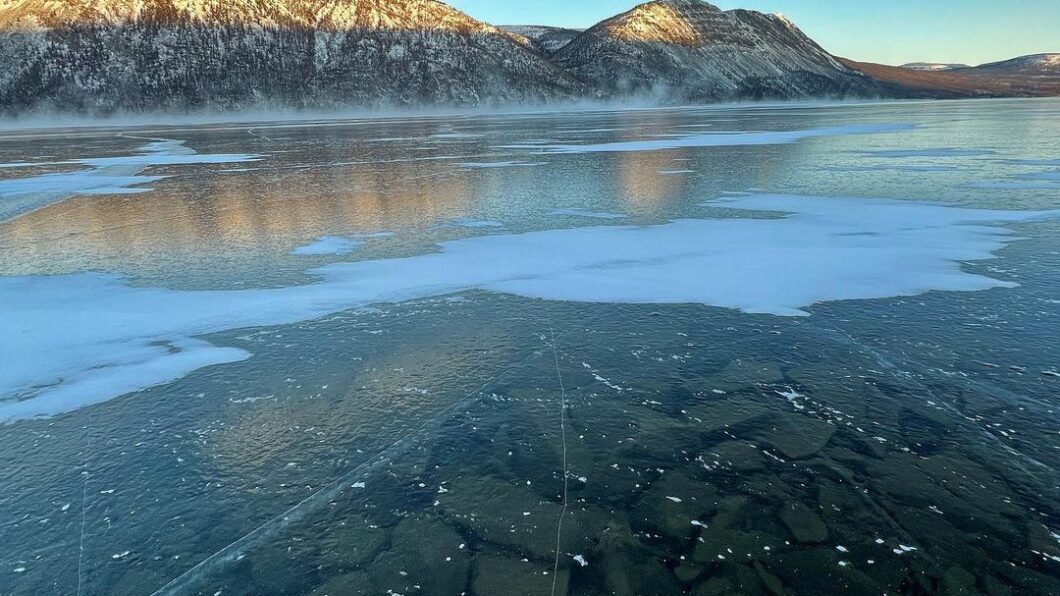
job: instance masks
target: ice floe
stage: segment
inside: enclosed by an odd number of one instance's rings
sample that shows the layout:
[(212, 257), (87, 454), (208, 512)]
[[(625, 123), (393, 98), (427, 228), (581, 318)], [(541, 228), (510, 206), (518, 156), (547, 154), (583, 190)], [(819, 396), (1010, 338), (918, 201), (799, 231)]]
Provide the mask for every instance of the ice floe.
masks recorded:
[(684, 148), (789, 144), (807, 139), (834, 136), (873, 134), (905, 131), (916, 128), (912, 125), (894, 124), (875, 124), (871, 125), (852, 125), (803, 130), (787, 131), (718, 132), (684, 135), (673, 135), (655, 139), (587, 144), (563, 144), (511, 145), (501, 147), (507, 149), (533, 149), (551, 153), (595, 153), (655, 151)]
[(442, 243), (436, 252), (406, 258), (337, 263), (309, 272), (320, 279), (315, 283), (274, 289), (186, 291), (137, 286), (119, 276), (95, 273), (55, 276), (0, 277), (0, 422), (59, 414), (177, 379), (197, 369), (247, 359), (247, 351), (212, 345), (198, 337), (237, 329), (292, 324), (355, 308), (483, 290), (549, 300), (654, 304), (697, 304), (784, 316), (807, 315), (806, 308), (819, 302), (915, 295), (934, 290), (973, 291), (1010, 287), (1016, 284), (961, 270), (963, 262), (986, 259), (1017, 238), (994, 224), (1060, 218), (1060, 211), (1013, 211), (979, 210), (899, 200), (830, 198), (765, 194), (715, 199), (706, 205), (741, 212), (744, 217), (687, 219), (646, 226), (614, 225), (478, 236)]

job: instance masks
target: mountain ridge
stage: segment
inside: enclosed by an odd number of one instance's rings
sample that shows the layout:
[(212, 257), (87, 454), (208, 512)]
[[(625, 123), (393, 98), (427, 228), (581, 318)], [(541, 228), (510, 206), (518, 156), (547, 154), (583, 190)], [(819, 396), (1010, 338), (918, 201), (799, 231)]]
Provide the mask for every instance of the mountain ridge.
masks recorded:
[(582, 31), (535, 25), (497, 27), (433, 0), (0, 0), (0, 112), (11, 114), (32, 111), (106, 113), (121, 111), (218, 109), (229, 110), (257, 107), (329, 108), (374, 105), (467, 105), (637, 99), (665, 103), (825, 97), (955, 97), (1053, 92), (1054, 54), (1025, 57), (970, 69), (920, 72), (835, 58), (784, 16), (739, 9), (724, 11), (702, 0), (659, 0), (645, 2)]
[(205, 108), (228, 110), (256, 107), (333, 108), (353, 105), (478, 104), (577, 99), (587, 94), (583, 84), (557, 67), (523, 37), (505, 32), (434, 0), (297, 0), (221, 2), (217, 0), (24, 0), (0, 4), (0, 22), (9, 24), (0, 38), (0, 109), (10, 114), (33, 110), (88, 113)]
[[(334, 31), (362, 29), (383, 30), (420, 30), (504, 34), (501, 29), (473, 18), (438, 0), (136, 0), (10, 0), (0, 3), (0, 30), (41, 29), (87, 26), (167, 25), (172, 26), (250, 26), (275, 29), (316, 29)], [(511, 36), (519, 41), (526, 41), (516, 36)]]

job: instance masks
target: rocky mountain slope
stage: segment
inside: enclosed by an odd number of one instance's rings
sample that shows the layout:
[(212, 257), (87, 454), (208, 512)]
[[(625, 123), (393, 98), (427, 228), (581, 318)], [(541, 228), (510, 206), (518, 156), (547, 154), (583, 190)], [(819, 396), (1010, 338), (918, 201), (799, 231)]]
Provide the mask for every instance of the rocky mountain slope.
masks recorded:
[(7, 0), (0, 3), (0, 109), (9, 113), (35, 109), (104, 113), (122, 110), (219, 108), (226, 109), (267, 105), (324, 108), (341, 105), (434, 103), (470, 104), (535, 101), (581, 97), (587, 92), (583, 84), (548, 60), (525, 39), (475, 20), (443, 3), (430, 0), (91, 0)]
[(625, 13), (604, 21), (584, 32), (554, 55), (556, 62), (572, 73), (613, 95), (639, 94), (688, 101), (697, 101), (741, 98), (790, 98), (836, 95), (875, 95), (877, 91), (871, 79), (842, 65), (783, 16), (741, 10), (723, 11), (701, 0), (660, 0), (640, 5)]

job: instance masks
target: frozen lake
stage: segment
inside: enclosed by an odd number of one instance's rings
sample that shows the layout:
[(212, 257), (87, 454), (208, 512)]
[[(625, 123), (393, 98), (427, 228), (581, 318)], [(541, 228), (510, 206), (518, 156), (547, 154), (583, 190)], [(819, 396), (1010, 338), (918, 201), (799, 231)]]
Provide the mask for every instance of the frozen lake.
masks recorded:
[(222, 124), (0, 130), (0, 544), (0, 594), (605, 594), (1060, 593), (1060, 100), (781, 105)]

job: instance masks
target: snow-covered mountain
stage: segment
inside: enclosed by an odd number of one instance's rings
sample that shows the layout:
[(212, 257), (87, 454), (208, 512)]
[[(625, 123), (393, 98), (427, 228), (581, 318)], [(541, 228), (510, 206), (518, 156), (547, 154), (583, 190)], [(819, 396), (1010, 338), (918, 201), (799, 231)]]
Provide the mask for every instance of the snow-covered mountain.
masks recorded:
[(979, 67), (930, 72), (845, 61), (831, 56), (785, 17), (744, 10), (723, 11), (701, 0), (661, 0), (645, 3), (583, 31), (541, 26), (496, 27), (474, 19), (444, 3), (433, 0), (0, 0), (0, 114), (45, 110), (96, 113), (122, 111), (301, 107), (322, 109), (347, 106), (429, 104), (493, 104), (643, 97), (671, 103), (736, 99), (838, 96), (908, 96), (1027, 95), (1059, 93), (1058, 54), (1045, 54)]
[(325, 108), (342, 105), (524, 102), (583, 97), (585, 86), (551, 62), (526, 39), (475, 20), (439, 1), (421, 0), (0, 0), (0, 109), (9, 113), (35, 109), (104, 113), (120, 110), (217, 108), (224, 109), (266, 105)]
[(672, 100), (705, 100), (772, 97), (784, 98), (875, 93), (873, 82), (869, 78), (842, 65), (785, 17), (744, 10), (723, 11), (701, 0), (659, 0), (639, 5), (627, 12), (599, 23), (576, 38), (554, 55), (556, 62), (574, 74), (613, 95), (638, 94), (663, 96)]
[(931, 72), (952, 70), (959, 68), (967, 68), (969, 65), (961, 64), (938, 63), (922, 62), (915, 62), (901, 65), (901, 68), (920, 71), (931, 71)]

